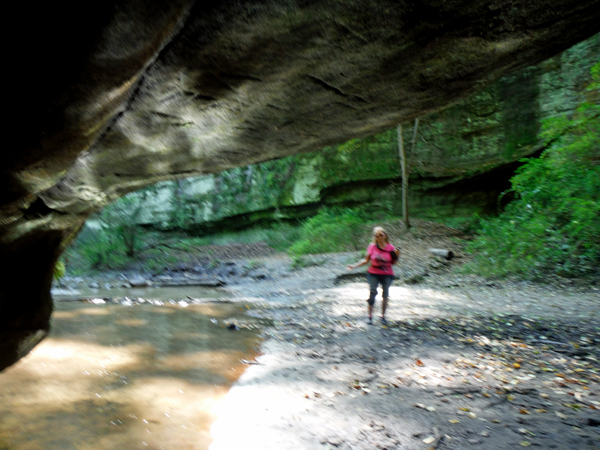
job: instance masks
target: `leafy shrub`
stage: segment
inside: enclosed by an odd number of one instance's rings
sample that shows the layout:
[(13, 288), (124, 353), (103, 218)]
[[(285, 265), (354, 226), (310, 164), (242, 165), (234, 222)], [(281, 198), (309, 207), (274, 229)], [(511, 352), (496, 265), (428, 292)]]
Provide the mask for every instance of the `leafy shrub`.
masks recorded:
[[(511, 181), (516, 198), (499, 217), (489, 220), (482, 220), (479, 236), (470, 246), (470, 250), (475, 253), (475, 263), (469, 268), (489, 276), (503, 276), (514, 274), (529, 278), (539, 278), (550, 272), (563, 276), (581, 276), (594, 271), (600, 264), (600, 105), (596, 103), (582, 103), (573, 118), (557, 117), (544, 121), (542, 136), (545, 140), (547, 148), (540, 158), (528, 158)], [(591, 86), (597, 91), (600, 78), (600, 61), (592, 71), (595, 84)], [(599, 98), (596, 91), (591, 97)]]
[(82, 231), (69, 253), (75, 257), (70, 259), (81, 259), (81, 269), (91, 269), (96, 270), (118, 268), (125, 264), (127, 260), (125, 247), (122, 240), (120, 240), (114, 229), (108, 228), (87, 228)]
[(473, 234), (478, 232), (481, 228), (481, 223), (482, 217), (476, 214), (469, 217), (447, 217), (442, 220), (442, 223), (447, 226), (457, 229), (467, 234)]
[(365, 232), (364, 219), (358, 210), (346, 208), (322, 208), (317, 215), (306, 220), (301, 227), (299, 239), (289, 248), (288, 253), (293, 256), (353, 250), (361, 248), (361, 238), (364, 238)]
[(53, 278), (58, 281), (59, 280), (65, 275), (66, 271), (66, 269), (64, 261), (60, 260), (58, 260), (54, 268), (53, 274)]
[(144, 202), (149, 195), (155, 193), (155, 187), (151, 186), (142, 190), (124, 197), (100, 211), (92, 217), (93, 226), (86, 226), (80, 234), (68, 253), (72, 256), (70, 265), (80, 266), (74, 270), (101, 269), (115, 269), (122, 268), (129, 262), (137, 257), (142, 245), (142, 229), (137, 223), (143, 211)]
[(284, 222), (279, 222), (272, 225), (268, 231), (265, 240), (266, 244), (279, 251), (287, 251), (292, 244), (300, 238), (300, 228), (298, 224), (292, 224)]

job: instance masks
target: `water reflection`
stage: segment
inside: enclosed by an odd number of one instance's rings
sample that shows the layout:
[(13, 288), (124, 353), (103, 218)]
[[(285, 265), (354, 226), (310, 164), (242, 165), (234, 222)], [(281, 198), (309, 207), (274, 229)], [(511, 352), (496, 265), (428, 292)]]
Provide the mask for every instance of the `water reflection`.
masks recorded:
[(60, 302), (53, 316), (51, 335), (26, 358), (0, 375), (0, 449), (20, 450), (117, 449), (207, 449), (210, 443), (210, 427), (215, 418), (215, 407), (225, 394), (229, 386), (245, 370), (239, 359), (252, 359), (259, 333), (254, 329), (228, 330), (224, 323), (227, 318), (250, 319), (242, 313), (246, 305), (230, 304), (193, 304), (183, 308), (177, 304), (124, 306), (117, 304), (96, 305), (79, 302)]

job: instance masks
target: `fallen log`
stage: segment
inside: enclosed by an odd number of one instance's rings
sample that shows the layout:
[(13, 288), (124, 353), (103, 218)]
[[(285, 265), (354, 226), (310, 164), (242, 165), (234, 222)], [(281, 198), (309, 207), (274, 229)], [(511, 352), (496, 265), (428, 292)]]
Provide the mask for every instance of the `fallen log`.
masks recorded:
[(442, 257), (447, 260), (451, 260), (454, 256), (454, 254), (451, 250), (441, 249), (431, 248), (427, 250), (435, 255)]

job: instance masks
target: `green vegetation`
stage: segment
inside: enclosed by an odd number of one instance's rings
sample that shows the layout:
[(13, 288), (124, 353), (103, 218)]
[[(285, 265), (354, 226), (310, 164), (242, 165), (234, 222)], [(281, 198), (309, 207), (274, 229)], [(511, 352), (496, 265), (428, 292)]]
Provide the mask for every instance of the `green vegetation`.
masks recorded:
[(66, 269), (64, 261), (60, 260), (56, 263), (56, 264), (54, 268), (53, 278), (56, 280), (60, 280), (65, 274), (66, 273)]
[[(67, 250), (63, 260), (70, 275), (106, 270), (121, 270), (129, 268), (143, 268), (157, 273), (170, 266), (180, 263), (186, 263), (203, 258), (213, 259), (209, 246), (237, 243), (245, 244), (264, 243), (278, 251), (286, 251), (298, 237), (300, 233), (299, 226), (281, 221), (267, 226), (233, 232), (224, 232), (201, 237), (191, 235), (185, 232), (175, 230), (167, 231), (159, 231), (135, 225), (135, 217), (139, 212), (134, 208), (126, 208), (132, 204), (132, 198), (125, 197), (93, 217), (74, 242)], [(64, 272), (55, 271), (55, 276), (63, 276)]]
[(67, 260), (81, 269), (87, 270), (118, 269), (126, 265), (128, 261), (136, 258), (142, 245), (140, 229), (136, 222), (140, 215), (145, 201), (148, 195), (154, 191), (151, 187), (131, 196), (127, 196), (107, 207), (90, 219), (94, 225), (86, 228), (81, 232), (76, 241), (67, 252)]
[(476, 234), (481, 228), (481, 223), (482, 217), (476, 214), (466, 217), (447, 217), (440, 220), (435, 220), (435, 218), (426, 218), (434, 222), (438, 221), (449, 227), (459, 230), (466, 234), (471, 235)]
[(368, 234), (365, 217), (359, 210), (346, 208), (322, 208), (317, 215), (305, 221), (300, 230), (299, 239), (289, 248), (288, 253), (293, 256), (298, 256), (302, 255), (357, 250), (362, 248), (362, 241), (366, 232)]
[(477, 238), (469, 247), (476, 257), (469, 269), (490, 276), (518, 275), (527, 278), (539, 279), (550, 273), (568, 277), (583, 276), (590, 273), (600, 265), (600, 107), (599, 103), (600, 61), (592, 69), (594, 80), (589, 89), (591, 101), (583, 103), (572, 118), (561, 116), (544, 121), (542, 136), (548, 146), (540, 158), (524, 159), (525, 163), (511, 181), (516, 198), (499, 217), (481, 221), (481, 228)]

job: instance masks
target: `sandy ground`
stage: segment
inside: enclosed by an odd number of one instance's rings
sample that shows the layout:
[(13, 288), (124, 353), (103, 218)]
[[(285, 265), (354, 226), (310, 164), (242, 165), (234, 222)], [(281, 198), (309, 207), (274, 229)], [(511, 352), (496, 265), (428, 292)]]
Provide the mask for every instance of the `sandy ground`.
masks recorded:
[[(210, 450), (253, 449), (482, 449), (513, 449), (527, 447), (566, 449), (600, 449), (600, 320), (598, 316), (600, 293), (595, 286), (542, 285), (520, 282), (492, 282), (473, 276), (455, 275), (454, 269), (463, 261), (459, 243), (445, 239), (436, 246), (454, 246), (458, 257), (452, 264), (437, 259), (423, 250), (432, 240), (407, 248), (395, 271), (400, 279), (391, 287), (387, 326), (366, 324), (368, 287), (365, 280), (334, 284), (335, 276), (345, 273), (345, 265), (358, 259), (356, 254), (340, 254), (315, 257), (316, 266), (292, 271), (287, 257), (268, 256), (260, 261), (270, 278), (262, 281), (245, 281), (229, 289), (242, 300), (255, 302), (254, 314), (272, 320), (274, 325), (265, 331), (262, 353), (235, 384), (222, 405), (212, 429), (214, 440)], [(406, 284), (415, 273), (424, 276), (415, 284)], [(380, 296), (375, 307), (379, 314)]]

